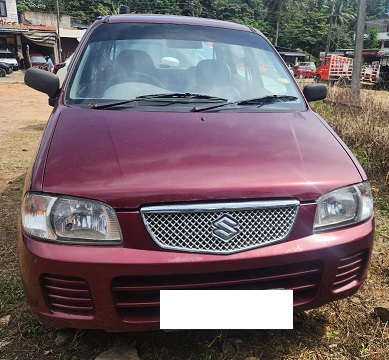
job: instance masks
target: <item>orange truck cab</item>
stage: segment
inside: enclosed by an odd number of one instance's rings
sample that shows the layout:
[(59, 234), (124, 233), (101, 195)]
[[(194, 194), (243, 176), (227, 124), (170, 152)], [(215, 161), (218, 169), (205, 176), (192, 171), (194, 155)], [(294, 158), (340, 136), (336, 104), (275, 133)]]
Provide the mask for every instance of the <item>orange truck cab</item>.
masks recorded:
[(341, 78), (346, 78), (351, 79), (352, 71), (353, 59), (337, 55), (327, 55), (324, 59), (320, 64), (316, 70), (315, 79), (317, 81), (335, 81)]

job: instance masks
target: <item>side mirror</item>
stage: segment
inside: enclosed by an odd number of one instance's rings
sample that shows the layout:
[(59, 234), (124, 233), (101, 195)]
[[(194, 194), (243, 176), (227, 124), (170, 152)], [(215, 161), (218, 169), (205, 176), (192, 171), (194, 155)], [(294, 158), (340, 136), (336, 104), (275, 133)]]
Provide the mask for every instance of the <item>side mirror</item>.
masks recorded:
[(308, 102), (322, 100), (326, 98), (327, 96), (327, 86), (324, 84), (309, 84), (304, 87), (303, 92), (303, 93), (305, 97)]
[(58, 95), (60, 87), (60, 82), (58, 77), (54, 74), (50, 72), (36, 68), (30, 68), (25, 72), (24, 80), (25, 84), (34, 89), (44, 93), (48, 95), (50, 99), (49, 98), (49, 103), (52, 107), (56, 101), (54, 100)]

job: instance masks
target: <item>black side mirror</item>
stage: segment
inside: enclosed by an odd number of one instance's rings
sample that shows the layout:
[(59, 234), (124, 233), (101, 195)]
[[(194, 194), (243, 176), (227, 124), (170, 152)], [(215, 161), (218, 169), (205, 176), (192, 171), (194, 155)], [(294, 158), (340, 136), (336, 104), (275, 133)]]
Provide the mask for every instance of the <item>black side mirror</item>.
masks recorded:
[(60, 82), (58, 77), (54, 74), (50, 72), (36, 68), (30, 68), (25, 72), (24, 80), (25, 84), (34, 89), (44, 93), (48, 95), (50, 99), (49, 98), (49, 103), (52, 107), (55, 103), (55, 99), (58, 95), (60, 87)]
[(326, 98), (327, 94), (327, 86), (324, 84), (309, 84), (304, 87), (303, 92), (303, 93), (305, 97), (308, 102), (322, 100)]

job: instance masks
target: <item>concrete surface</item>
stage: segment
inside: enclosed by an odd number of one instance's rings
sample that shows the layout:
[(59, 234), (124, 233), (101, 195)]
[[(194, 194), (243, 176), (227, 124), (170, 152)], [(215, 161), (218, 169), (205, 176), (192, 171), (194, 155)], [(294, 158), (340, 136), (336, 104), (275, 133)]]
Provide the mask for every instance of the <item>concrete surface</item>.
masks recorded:
[(22, 70), (15, 71), (11, 74), (8, 74), (4, 77), (0, 77), (0, 85), (4, 83), (24, 83), (24, 75), (25, 71), (24, 69)]

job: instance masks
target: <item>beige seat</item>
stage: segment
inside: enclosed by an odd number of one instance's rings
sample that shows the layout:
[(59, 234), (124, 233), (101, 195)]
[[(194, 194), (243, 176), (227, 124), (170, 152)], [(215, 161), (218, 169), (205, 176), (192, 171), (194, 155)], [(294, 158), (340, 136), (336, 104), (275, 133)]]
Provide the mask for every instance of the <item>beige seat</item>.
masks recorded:
[(224, 97), (230, 100), (236, 100), (240, 98), (240, 94), (236, 88), (231, 85), (231, 71), (228, 65), (224, 61), (215, 59), (207, 59), (199, 62), (196, 67), (194, 72), (195, 80), (195, 91), (201, 93), (220, 97)]
[(156, 68), (152, 59), (150, 55), (144, 51), (138, 50), (128, 49), (120, 52), (114, 61), (115, 65), (114, 69), (115, 73), (114, 78), (116, 83), (124, 82), (128, 81), (141, 82), (147, 83), (161, 87), (163, 86), (160, 81), (156, 77)]
[(118, 71), (123, 71), (128, 73), (131, 72), (138, 72), (143, 73), (154, 76), (155, 72), (155, 66), (152, 59), (150, 55), (145, 52), (140, 50), (136, 50), (128, 49), (129, 50), (124, 50), (119, 53), (115, 60), (115, 69)]

